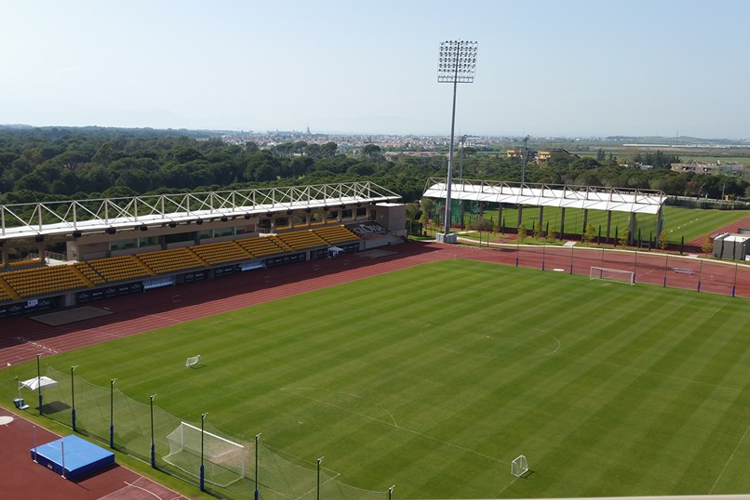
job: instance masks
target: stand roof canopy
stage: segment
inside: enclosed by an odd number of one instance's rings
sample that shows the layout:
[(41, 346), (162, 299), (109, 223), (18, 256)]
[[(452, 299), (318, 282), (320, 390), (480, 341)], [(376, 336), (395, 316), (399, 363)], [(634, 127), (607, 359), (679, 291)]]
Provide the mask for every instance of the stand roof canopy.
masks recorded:
[[(667, 197), (663, 191), (622, 188), (612, 188), (584, 186), (516, 183), (497, 181), (471, 180), (463, 179), (460, 183), (451, 183), (451, 199), (511, 204), (516, 205), (586, 209), (645, 214), (658, 214)], [(447, 194), (447, 184), (445, 179), (429, 178), (423, 197), (446, 199)]]

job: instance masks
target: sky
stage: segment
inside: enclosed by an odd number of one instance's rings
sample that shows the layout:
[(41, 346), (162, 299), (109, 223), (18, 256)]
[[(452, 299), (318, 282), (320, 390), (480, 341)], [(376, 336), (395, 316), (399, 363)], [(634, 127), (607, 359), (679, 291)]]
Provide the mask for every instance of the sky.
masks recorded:
[(469, 40), (478, 42), (475, 82), (457, 85), (456, 134), (549, 137), (651, 136), (750, 139), (750, 67), (748, 63), (750, 4), (749, 0), (271, 0), (0, 0), (0, 124), (175, 128), (254, 131), (293, 130), (316, 133), (450, 135), (453, 85), (436, 82), (440, 42), (450, 40)]

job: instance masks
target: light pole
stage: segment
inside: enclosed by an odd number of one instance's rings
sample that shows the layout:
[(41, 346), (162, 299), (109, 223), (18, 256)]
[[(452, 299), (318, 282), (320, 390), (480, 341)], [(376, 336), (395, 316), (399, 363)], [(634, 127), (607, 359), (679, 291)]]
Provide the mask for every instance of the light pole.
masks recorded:
[(203, 413), (201, 416), (201, 454), (200, 477), (200, 490), (205, 492), (205, 480), (204, 457), (204, 422), (206, 417), (208, 413)]
[(150, 409), (151, 437), (150, 460), (152, 468), (156, 468), (155, 457), (155, 450), (154, 427), (154, 419), (153, 406), (156, 394), (150, 395)]
[(476, 65), (477, 41), (456, 40), (441, 42), (440, 47), (438, 69), (438, 83), (453, 83), (453, 93), (451, 127), (448, 165), (447, 169), (446, 186), (445, 227), (444, 235), (448, 236), (450, 232), (451, 213), (450, 215), (451, 197), (452, 169), (454, 146), (455, 116), (457, 87), (457, 83), (473, 83)]
[(114, 403), (114, 385), (117, 379), (118, 378), (112, 378), (110, 384), (111, 389), (110, 394), (110, 437), (110, 448), (114, 448), (114, 422), (113, 418), (114, 412), (113, 413)]
[(388, 488), (388, 500), (392, 500), (392, 492), (396, 485), (394, 484)]
[(258, 500), (259, 493), (258, 492), (258, 458), (259, 440), (261, 433), (257, 433), (255, 437), (255, 500)]
[(466, 139), (466, 135), (465, 135), (460, 138), (459, 142), (461, 147), (460, 150), (459, 173), (459, 182), (462, 183), (463, 177), (463, 166), (464, 150)]
[(72, 428), (75, 433), (76, 431), (76, 418), (75, 401), (74, 378), (74, 372), (78, 365), (70, 366), (71, 388), (72, 403), (71, 412)]
[(323, 461), (324, 457), (322, 456), (317, 459), (317, 473), (316, 494), (316, 500), (320, 500), (320, 474), (321, 462)]
[(41, 353), (36, 355), (37, 371), (38, 398), (39, 410), (39, 414), (41, 415), (43, 414), (43, 410), (42, 406), (43, 402), (41, 388), (40, 361)]
[(528, 143), (529, 137), (527, 134), (523, 140), (524, 146), (522, 154), (522, 176), (521, 180), (522, 188), (525, 181), (525, 171), (528, 155), (528, 149), (527, 145)]

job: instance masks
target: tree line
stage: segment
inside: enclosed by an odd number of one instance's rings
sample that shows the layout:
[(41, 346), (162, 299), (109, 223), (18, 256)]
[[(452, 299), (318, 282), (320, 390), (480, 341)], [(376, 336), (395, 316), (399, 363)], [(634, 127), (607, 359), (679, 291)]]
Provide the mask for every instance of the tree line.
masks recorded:
[[(406, 202), (419, 201), (428, 177), (445, 177), (448, 158), (444, 154), (428, 157), (400, 155), (386, 157), (378, 145), (368, 144), (345, 155), (334, 142), (318, 143), (299, 141), (260, 145), (252, 142), (240, 145), (225, 143), (219, 135), (200, 131), (161, 131), (149, 129), (74, 128), (54, 127), (17, 129), (5, 127), (0, 129), (0, 203), (5, 204), (103, 197), (118, 197), (180, 191), (219, 190), (370, 180), (401, 195)], [(612, 155), (583, 158), (562, 154), (554, 155), (546, 165), (526, 164), (526, 182), (538, 183), (657, 189), (671, 195), (720, 197), (722, 193), (731, 196), (745, 196), (749, 185), (745, 179), (677, 173), (669, 170), (669, 164), (680, 159), (655, 151), (651, 171), (623, 167)], [(454, 178), (521, 181), (522, 160), (518, 158), (506, 158), (504, 151), (479, 151), (468, 148), (454, 159)]]

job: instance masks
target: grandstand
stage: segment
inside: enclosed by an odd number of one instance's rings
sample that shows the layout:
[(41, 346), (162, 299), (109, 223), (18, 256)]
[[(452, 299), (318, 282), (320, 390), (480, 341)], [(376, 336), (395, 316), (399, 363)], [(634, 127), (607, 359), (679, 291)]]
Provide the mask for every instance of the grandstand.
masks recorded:
[(315, 233), (314, 231), (302, 231), (298, 232), (286, 233), (276, 237), (293, 250), (297, 251), (326, 245), (326, 241)]
[(4, 281), (20, 298), (32, 297), (67, 290), (90, 287), (90, 283), (74, 266), (62, 265), (12, 271), (1, 274)]
[[(328, 256), (328, 249), (333, 245), (348, 253), (374, 247), (369, 241), (367, 245), (347, 224), (364, 224), (378, 226), (380, 235), (403, 235), (403, 227), (385, 228), (375, 223), (377, 210), (403, 210), (403, 206), (389, 203), (377, 206), (376, 201), (390, 201), (398, 196), (369, 183), (345, 185), (306, 187), (293, 199), (287, 194), (286, 204), (273, 203), (274, 211), (264, 208), (261, 214), (258, 206), (210, 206), (209, 210), (214, 216), (209, 218), (205, 212), (193, 211), (187, 221), (184, 213), (165, 213), (134, 226), (129, 213), (129, 229), (123, 228), (120, 220), (112, 219), (75, 222), (80, 229), (61, 228), (68, 223), (55, 223), (34, 227), (35, 236), (29, 240), (22, 224), (0, 227), (4, 240), (0, 239), (2, 262), (0, 269), (0, 317), (20, 311), (35, 312), (35, 299), (43, 299), (44, 308), (74, 305), (112, 295), (96, 292), (116, 286), (117, 294), (142, 292), (153, 287), (190, 281), (197, 274), (210, 278), (248, 270)], [(47, 245), (66, 244), (67, 252), (51, 261), (43, 257), (10, 261), (7, 240), (16, 247), (26, 245), (37, 250), (44, 257)], [(278, 193), (265, 193), (262, 201), (266, 202)], [(277, 219), (281, 224), (277, 230), (274, 223)], [(241, 217), (236, 216), (239, 209), (245, 214)], [(0, 205), (0, 214), (8, 209)], [(383, 246), (391, 241), (383, 239)]]
[(156, 275), (167, 274), (205, 267), (206, 263), (199, 258), (195, 253), (186, 248), (177, 248), (145, 253), (136, 256), (144, 264)]
[(198, 258), (199, 258), (209, 266), (233, 262), (238, 262), (252, 257), (253, 256), (235, 241), (221, 242), (195, 246), (191, 248)]
[(131, 255), (125, 256), (97, 259), (88, 262), (95, 272), (105, 280), (103, 281), (111, 283), (128, 280), (156, 274), (151, 271), (137, 258)]
[(254, 258), (264, 257), (286, 252), (290, 252), (294, 250), (276, 238), (270, 237), (259, 237), (239, 240), (238, 239), (237, 244)]

